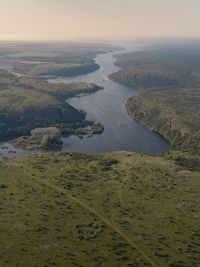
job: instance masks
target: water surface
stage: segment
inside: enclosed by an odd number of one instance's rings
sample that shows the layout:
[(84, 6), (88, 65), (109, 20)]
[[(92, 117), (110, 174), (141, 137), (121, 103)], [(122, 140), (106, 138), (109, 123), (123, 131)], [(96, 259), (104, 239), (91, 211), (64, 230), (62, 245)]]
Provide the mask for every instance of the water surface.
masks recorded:
[(125, 101), (131, 96), (139, 94), (138, 90), (118, 84), (108, 79), (108, 75), (121, 69), (114, 64), (115, 60), (114, 55), (123, 52), (110, 52), (106, 54), (101, 54), (97, 56), (96, 61), (101, 67), (98, 71), (87, 74), (74, 77), (60, 78), (48, 80), (53, 83), (88, 82), (92, 82), (105, 88), (97, 92), (96, 93), (81, 97), (74, 97), (66, 100), (67, 102), (78, 109), (86, 111), (88, 120), (94, 120), (103, 124), (105, 128), (104, 132), (100, 135), (95, 135), (91, 137), (84, 137), (82, 140), (75, 136), (68, 137), (63, 139), (64, 142), (63, 151), (72, 151), (98, 153), (99, 152), (122, 151), (131, 151), (140, 152), (148, 154), (158, 154), (167, 151), (169, 148), (169, 143), (161, 136), (152, 131), (130, 118), (125, 109)]
[[(111, 52), (98, 55), (95, 61), (102, 67), (99, 70), (91, 73), (74, 77), (60, 78), (50, 80), (48, 81), (53, 83), (90, 82), (94, 83), (103, 87), (104, 89), (92, 94), (86, 96), (67, 99), (67, 102), (78, 109), (86, 111), (88, 120), (93, 120), (102, 123), (105, 128), (104, 132), (100, 135), (93, 135), (91, 138), (86, 136), (81, 139), (75, 136), (63, 138), (64, 145), (62, 151), (72, 151), (88, 153), (93, 153), (117, 151), (132, 151), (155, 155), (169, 150), (169, 143), (161, 136), (152, 131), (130, 118), (125, 109), (125, 101), (131, 96), (139, 94), (138, 90), (118, 84), (108, 79), (108, 75), (121, 69), (114, 64), (115, 60), (114, 56), (119, 53), (123, 53), (120, 51), (118, 52)], [(0, 156), (9, 157), (24, 155), (33, 153), (40, 150), (29, 150), (17, 149), (12, 146), (12, 144), (6, 143), (0, 145)]]

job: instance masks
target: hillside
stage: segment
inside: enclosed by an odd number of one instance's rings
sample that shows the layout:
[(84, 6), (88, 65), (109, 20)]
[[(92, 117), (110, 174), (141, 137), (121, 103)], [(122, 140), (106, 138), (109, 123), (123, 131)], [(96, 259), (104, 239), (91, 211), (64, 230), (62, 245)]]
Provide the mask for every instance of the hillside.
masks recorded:
[(5, 70), (1, 69), (0, 72), (0, 118), (1, 122), (0, 127), (0, 140), (11, 139), (23, 135), (28, 135), (32, 129), (39, 127), (57, 126), (64, 123), (66, 128), (70, 128), (71, 126), (67, 127), (67, 123), (68, 125), (79, 123), (79, 128), (82, 122), (86, 127), (85, 118), (85, 113), (76, 109), (64, 101), (66, 98), (75, 95), (95, 92), (101, 88), (93, 84), (80, 83), (68, 84), (53, 84), (43, 81), (38, 81), (23, 77), (18, 77)]
[(189, 266), (198, 267), (200, 259), (199, 240), (199, 220), (200, 212), (198, 204), (200, 200), (199, 173), (191, 172), (178, 168), (171, 162), (158, 157), (151, 157), (129, 153), (118, 153), (102, 155), (87, 155), (70, 153), (64, 154), (41, 154), (28, 157), (12, 159), (1, 159), (0, 172), (1, 221), (0, 226), (1, 235), (0, 248), (0, 260), (1, 266), (67, 266), (103, 266), (107, 267), (114, 266), (122, 267), (126, 266), (183, 267)]
[(195, 160), (192, 168), (199, 168), (200, 164), (200, 89), (171, 89), (164, 91), (155, 91), (128, 99), (126, 107), (130, 115), (135, 119), (143, 123), (155, 131), (165, 136), (170, 142), (174, 150), (179, 150), (190, 153)]
[(121, 55), (118, 56), (116, 64), (124, 68), (119, 72), (111, 75), (110, 78), (118, 82), (140, 89), (143, 94), (128, 99), (126, 106), (129, 115), (138, 121), (144, 124), (151, 129), (161, 134), (170, 141), (172, 150), (166, 157), (174, 159), (177, 163), (186, 167), (192, 170), (200, 170), (200, 103), (200, 53), (199, 49), (195, 50), (192, 46), (186, 49), (181, 49), (174, 48), (170, 50), (163, 47), (158, 49), (154, 47), (146, 51)]
[[(191, 149), (198, 148), (196, 142), (197, 144), (200, 140), (196, 139), (197, 135), (200, 130), (200, 90), (196, 89), (171, 89), (164, 92), (162, 90), (149, 93), (144, 95), (138, 96), (131, 98), (127, 101), (127, 108), (137, 120), (142, 121), (155, 131), (158, 131), (166, 136), (171, 141), (173, 146), (177, 148), (187, 149)], [(189, 138), (191, 142), (193, 140), (195, 144), (190, 143), (190, 144), (185, 141)], [(193, 139), (193, 135), (196, 135)]]
[(31, 79), (25, 76), (17, 76), (6, 70), (2, 68), (0, 70), (0, 90), (3, 90), (8, 89), (12, 87), (17, 87), (17, 88), (29, 90), (41, 93), (45, 93), (62, 99), (75, 96), (81, 94), (93, 93), (101, 89), (100, 87), (94, 84), (90, 83), (86, 83), (82, 82), (78, 83), (74, 83), (62, 84), (63, 83), (53, 84), (46, 81), (41, 81), (33, 79)]
[(18, 136), (24, 135), (28, 135), (32, 129), (39, 127), (46, 127), (61, 123), (82, 122), (85, 118), (85, 114), (77, 110), (68, 104), (63, 102), (60, 102), (54, 98), (45, 94), (34, 92), (28, 90), (16, 88), (9, 89), (0, 91), (0, 118), (1, 122), (0, 129), (0, 139), (3, 140), (11, 139)]
[(148, 50), (134, 53), (130, 53), (119, 55), (117, 58), (116, 64), (123, 69), (118, 72), (110, 75), (109, 78), (117, 82), (133, 87), (138, 88), (144, 91), (148, 91), (153, 89), (178, 88), (183, 87), (187, 88), (192, 87), (196, 87), (200, 86), (200, 51), (198, 50), (193, 51), (191, 47), (189, 50), (173, 48), (174, 49), (158, 48), (153, 48)]

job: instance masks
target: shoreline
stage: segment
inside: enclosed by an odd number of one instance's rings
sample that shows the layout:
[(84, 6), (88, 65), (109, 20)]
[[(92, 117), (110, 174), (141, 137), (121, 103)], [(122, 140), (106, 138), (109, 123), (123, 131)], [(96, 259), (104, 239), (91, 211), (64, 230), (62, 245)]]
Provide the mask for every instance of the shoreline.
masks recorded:
[[(134, 109), (130, 109), (129, 104), (128, 102), (132, 99), (133, 99), (138, 96), (136, 96), (128, 98), (125, 104), (125, 108), (127, 112), (128, 115), (134, 120), (140, 124), (143, 125), (153, 132), (160, 136), (168, 142), (170, 146), (169, 147), (169, 151), (163, 152), (166, 153), (167, 153), (171, 151), (172, 150), (172, 146), (171, 142), (167, 136), (163, 133), (162, 133), (155, 129), (147, 123), (146, 123), (143, 121), (137, 118), (136, 114), (134, 113)], [(142, 96), (142, 94), (139, 94), (139, 96)]]
[[(113, 146), (112, 144), (112, 148), (102, 147), (100, 150), (97, 146), (97, 148), (95, 148), (96, 144), (91, 141), (92, 142), (85, 140), (88, 138), (84, 138), (84, 140), (80, 143), (87, 144), (89, 143), (89, 149), (87, 145), (86, 151), (82, 149), (79, 150), (72, 147), (70, 141), (74, 142), (78, 145), (81, 141), (76, 140), (72, 138), (70, 139), (69, 137), (69, 144), (66, 137), (65, 142), (65, 151), (78, 151), (84, 153), (89, 153), (95, 151), (95, 153), (102, 153), (114, 151), (132, 151), (138, 153), (143, 153), (151, 155), (159, 155), (164, 152), (168, 152), (168, 142), (160, 135), (154, 131), (154, 132), (148, 129), (148, 127), (144, 127), (147, 129), (144, 129), (139, 127), (138, 131), (142, 131), (142, 134), (144, 131), (144, 135), (143, 140), (141, 139), (141, 145), (139, 146), (135, 144), (128, 146), (119, 146), (115, 145), (116, 141), (115, 142)], [(107, 65), (104, 66), (105, 62), (100, 60), (101, 66), (102, 64), (102, 70), (97, 74), (99, 74), (97, 79), (91, 80), (92, 83), (100, 84), (96, 87), (91, 89), (90, 87), (89, 92), (85, 93), (79, 92), (78, 94), (74, 94), (73, 91), (69, 94), (68, 93), (67, 97), (63, 94), (60, 96), (63, 101), (64, 98), (66, 102), (67, 101), (71, 98), (77, 98), (77, 99), (95, 92), (101, 90), (104, 86), (108, 89), (105, 89), (105, 93), (106, 99), (110, 94), (110, 92), (108, 96), (106, 92), (108, 90), (113, 90), (113, 94), (115, 92), (115, 83), (111, 84), (111, 88), (109, 87), (110, 85), (110, 81), (108, 78), (108, 84), (104, 81), (99, 83), (103, 71), (103, 75), (107, 74), (106, 78), (108, 76), (110, 71), (114, 71), (115, 70), (115, 66), (113, 60), (113, 52), (109, 53), (109, 57), (107, 58), (111, 58), (111, 65), (108, 69), (108, 72), (107, 69)], [(129, 87), (130, 88), (125, 88), (121, 87), (123, 88), (116, 89), (116, 90), (120, 90), (120, 93), (124, 99), (128, 99), (125, 97), (131, 96), (131, 91), (133, 90)], [(131, 123), (130, 127), (133, 128), (133, 134), (132, 138), (134, 138), (134, 122), (132, 125), (132, 120), (131, 118), (125, 122), (129, 124)], [(84, 109), (85, 108), (80, 105), (80, 109), (79, 108), (79, 104), (77, 105), (73, 105), (73, 103), (68, 103), (73, 106), (80, 110), (84, 110)], [(123, 114), (120, 113), (126, 121), (127, 114), (127, 111), (123, 109), (124, 116)], [(60, 83), (66, 84), (72, 82), (69, 78), (70, 82), (66, 79), (66, 81), (62, 82), (62, 80), (59, 80), (59, 84)], [(82, 82), (89, 82), (89, 81), (86, 74), (85, 78), (83, 78)], [(104, 123), (104, 119), (98, 118), (96, 121), (102, 122), (103, 125)], [(116, 131), (120, 130), (118, 125), (116, 129)], [(110, 134), (107, 138), (107, 140), (110, 140)], [(121, 51), (116, 51), (117, 54), (121, 53)], [(145, 143), (147, 143), (148, 144), (143, 147), (145, 148), (142, 148)], [(119, 124), (120, 125), (118, 120), (116, 120), (117, 124)], [(118, 104), (118, 101), (119, 96), (116, 100)], [(124, 137), (126, 137), (126, 133), (124, 133)], [(101, 140), (101, 138), (97, 138), (97, 140)], [(94, 98), (96, 102), (97, 101), (99, 100)], [(92, 143), (94, 148), (91, 148)], [(106, 129), (109, 127), (107, 124)], [(125, 128), (123, 132), (126, 132)], [(119, 108), (117, 103), (117, 108)], [(115, 118), (114, 120), (113, 124), (114, 122), (115, 124)], [(91, 78), (89, 75), (89, 79)], [(155, 147), (154, 145), (155, 142)], [(70, 149), (69, 147), (70, 144)]]

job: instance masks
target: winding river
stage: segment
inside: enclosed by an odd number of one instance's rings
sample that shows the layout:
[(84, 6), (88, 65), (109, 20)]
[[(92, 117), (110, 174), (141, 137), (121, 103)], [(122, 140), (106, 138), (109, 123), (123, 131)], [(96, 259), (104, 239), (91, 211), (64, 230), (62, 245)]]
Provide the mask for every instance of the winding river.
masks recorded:
[[(98, 55), (95, 60), (101, 67), (99, 70), (88, 74), (72, 77), (52, 79), (48, 82), (54, 83), (87, 82), (91, 82), (101, 86), (103, 89), (95, 93), (80, 97), (74, 97), (66, 100), (68, 103), (77, 108), (87, 112), (87, 119), (97, 121), (104, 125), (105, 131), (100, 135), (94, 135), (91, 137), (84, 136), (82, 140), (76, 136), (72, 136), (67, 138), (63, 138), (63, 147), (62, 151), (72, 151), (88, 153), (96, 153), (116, 151), (133, 151), (152, 155), (156, 155), (169, 150), (169, 145), (168, 141), (158, 134), (152, 131), (130, 118), (125, 109), (125, 101), (131, 96), (139, 94), (138, 90), (118, 84), (108, 79), (109, 74), (119, 71), (121, 69), (114, 64), (115, 60), (114, 56), (123, 52), (119, 51)], [(31, 151), (14, 148), (11, 144), (7, 143), (0, 145), (0, 156), (10, 157), (29, 154), (37, 151)], [(139, 49), (135, 49), (130, 51), (136, 51)]]
[(81, 97), (74, 97), (66, 100), (68, 103), (77, 108), (87, 112), (87, 119), (94, 120), (103, 124), (105, 128), (104, 132), (100, 135), (95, 135), (91, 137), (85, 137), (81, 139), (75, 136), (68, 137), (63, 139), (64, 144), (63, 151), (73, 151), (91, 153), (118, 151), (132, 151), (155, 155), (169, 150), (169, 143), (164, 138), (142, 125), (138, 123), (128, 116), (124, 106), (127, 99), (131, 96), (139, 94), (138, 90), (115, 83), (107, 78), (108, 75), (121, 69), (114, 64), (115, 60), (114, 56), (119, 53), (123, 53), (118, 51), (119, 52), (111, 52), (98, 55), (95, 60), (101, 67), (98, 71), (87, 74), (74, 77), (60, 78), (49, 80), (49, 82), (54, 83), (87, 82), (91, 82), (103, 87), (104, 89), (97, 92), (96, 93)]

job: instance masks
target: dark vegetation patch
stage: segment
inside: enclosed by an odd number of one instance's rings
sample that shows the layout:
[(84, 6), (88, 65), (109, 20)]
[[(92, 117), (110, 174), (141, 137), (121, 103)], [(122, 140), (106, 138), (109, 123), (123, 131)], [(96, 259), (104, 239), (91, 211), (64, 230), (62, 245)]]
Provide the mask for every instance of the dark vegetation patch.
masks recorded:
[(119, 55), (117, 58), (116, 64), (123, 68), (122, 70), (114, 74), (110, 75), (110, 78), (120, 83), (130, 86), (137, 87), (144, 91), (159, 89), (164, 89), (186, 87), (184, 88), (193, 87), (198, 87), (200, 84), (200, 50), (198, 49), (194, 50), (192, 46), (190, 48), (184, 49), (178, 49), (173, 47), (170, 49), (159, 47), (154, 48), (144, 51), (134, 53), (130, 53)]
[(113, 166), (115, 166), (118, 162), (119, 164), (119, 161), (115, 159), (104, 159), (100, 162), (100, 166), (98, 167), (100, 167), (102, 171), (107, 171), (112, 170)]

